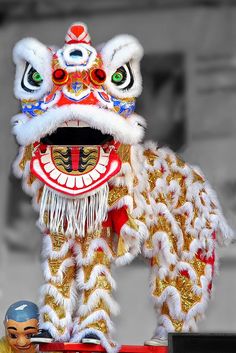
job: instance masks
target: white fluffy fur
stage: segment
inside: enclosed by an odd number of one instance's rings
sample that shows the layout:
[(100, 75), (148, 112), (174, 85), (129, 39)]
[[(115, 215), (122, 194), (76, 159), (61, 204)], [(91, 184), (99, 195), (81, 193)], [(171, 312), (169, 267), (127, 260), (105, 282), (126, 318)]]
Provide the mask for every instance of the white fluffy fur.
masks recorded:
[[(128, 35), (120, 35), (115, 37), (106, 43), (102, 49), (101, 54), (107, 74), (107, 78), (105, 84), (110, 93), (116, 96), (123, 98), (130, 98), (139, 96), (142, 90), (142, 79), (140, 73), (140, 65), (139, 63), (143, 55), (143, 49), (137, 39), (132, 36)], [(120, 67), (128, 63), (130, 63), (131, 70), (134, 77), (134, 82), (133, 86), (129, 89), (122, 90), (111, 81), (111, 77), (116, 71)]]
[(98, 264), (94, 266), (91, 272), (90, 277), (87, 282), (85, 282), (84, 273), (83, 269), (81, 268), (78, 273), (77, 278), (77, 283), (80, 290), (87, 290), (91, 289), (95, 286), (97, 279), (97, 277), (101, 275), (105, 275), (106, 277), (106, 279), (110, 285), (112, 289), (116, 289), (116, 284), (114, 280), (111, 275), (110, 270), (104, 265)]
[[(45, 95), (45, 93), (49, 92), (52, 86), (51, 73), (51, 65), (52, 53), (49, 48), (48, 48), (37, 40), (32, 38), (26, 38), (19, 41), (15, 46), (13, 50), (13, 60), (16, 65), (16, 73), (14, 91), (16, 97), (20, 99), (38, 99)], [(39, 72), (43, 79), (43, 81), (39, 89), (32, 93), (30, 92), (26, 92), (21, 86), (21, 82), (25, 68), (26, 62), (28, 62), (33, 66), (35, 70)]]
[(34, 119), (29, 119), (23, 114), (17, 116), (17, 121), (20, 123), (15, 123), (15, 117), (13, 117), (14, 125), (12, 130), (14, 135), (16, 135), (17, 140), (20, 145), (28, 145), (53, 132), (66, 121), (73, 120), (80, 120), (88, 124), (92, 128), (100, 130), (103, 133), (112, 135), (117, 140), (123, 143), (127, 143), (136, 144), (140, 142), (143, 136), (144, 132), (143, 128), (140, 124), (141, 118), (135, 114), (126, 119), (119, 115), (111, 111), (91, 105), (83, 105), (74, 104), (60, 107), (61, 108), (52, 108), (43, 114), (33, 118)]
[(89, 297), (87, 303), (85, 304), (80, 305), (80, 307), (78, 311), (79, 315), (84, 316), (85, 316), (92, 312), (95, 308), (101, 299), (103, 301), (111, 313), (111, 314), (116, 315), (119, 313), (119, 306), (111, 296), (112, 295), (108, 294), (106, 290), (97, 288), (92, 293)]

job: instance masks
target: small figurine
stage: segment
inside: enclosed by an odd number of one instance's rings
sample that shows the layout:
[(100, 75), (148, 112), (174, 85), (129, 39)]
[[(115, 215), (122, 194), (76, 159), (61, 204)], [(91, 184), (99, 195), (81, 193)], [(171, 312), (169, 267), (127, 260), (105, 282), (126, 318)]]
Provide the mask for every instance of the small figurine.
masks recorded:
[(39, 314), (37, 305), (29, 301), (21, 300), (11, 305), (8, 309), (5, 315), (4, 323), (5, 327), (5, 335), (0, 341), (0, 353), (36, 353), (37, 351), (35, 345), (31, 341), (31, 336), (38, 334), (38, 320)]
[(145, 122), (143, 118), (134, 113), (135, 99), (141, 93), (142, 87), (139, 64), (144, 51), (136, 38), (129, 35), (119, 35), (96, 49), (91, 42), (86, 26), (77, 22), (69, 28), (63, 47), (59, 49), (49, 48), (33, 38), (26, 38), (16, 44), (13, 55), (16, 68), (15, 95), (21, 101), (22, 112), (13, 118), (13, 132), (20, 146), (19, 154), (14, 164), (14, 173), (23, 179), (23, 187), (33, 198), (34, 205), (39, 211), (39, 224), (43, 234), (42, 265), (45, 284), (41, 287), (40, 310), (40, 336), (32, 338), (35, 343), (50, 339), (65, 342), (101, 343), (109, 353), (118, 352), (119, 346), (111, 339), (112, 327), (111, 315), (118, 313), (118, 307), (111, 294), (116, 285), (111, 273), (111, 264), (124, 265), (129, 263), (140, 253), (150, 261), (151, 273), (150, 289), (157, 315), (157, 325), (153, 338), (145, 343), (149, 345), (167, 345), (167, 332), (190, 332), (196, 330), (198, 320), (204, 315), (211, 293), (212, 282), (215, 271), (215, 248), (217, 242), (222, 243), (231, 240), (232, 232), (225, 220), (215, 194), (200, 170), (187, 164), (168, 148), (159, 148), (153, 143), (140, 144), (144, 134)]

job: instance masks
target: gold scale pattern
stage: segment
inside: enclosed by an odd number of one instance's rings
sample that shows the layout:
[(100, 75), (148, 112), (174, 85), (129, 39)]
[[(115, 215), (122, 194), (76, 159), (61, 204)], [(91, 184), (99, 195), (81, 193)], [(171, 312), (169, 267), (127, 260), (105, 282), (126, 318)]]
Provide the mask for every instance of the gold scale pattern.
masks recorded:
[[(65, 300), (70, 299), (72, 283), (75, 277), (75, 265), (66, 268), (63, 273), (62, 280), (60, 281), (53, 281), (53, 277), (49, 282), (62, 296)], [(64, 306), (58, 302), (57, 298), (50, 294), (46, 294), (44, 300), (44, 304), (49, 306), (57, 315), (60, 320), (66, 317), (66, 310)], [(49, 269), (52, 276), (56, 276), (60, 268), (65, 260), (72, 257), (73, 255), (71, 250), (68, 251), (63, 257), (59, 257), (55, 259), (49, 258), (48, 261)], [(68, 241), (64, 234), (60, 233), (60, 234), (53, 233), (45, 236), (50, 236), (52, 250), (57, 252), (61, 250), (63, 245)], [(54, 325), (60, 335), (63, 335), (65, 331), (65, 326), (58, 326)], [(45, 312), (44, 317), (44, 322), (51, 322), (53, 323), (49, 314)]]
[[(187, 314), (191, 308), (202, 300), (202, 295), (196, 295), (193, 290), (193, 286), (194, 284), (188, 276), (179, 273), (173, 280), (168, 277), (163, 279), (157, 278), (156, 279), (152, 295), (155, 297), (160, 297), (161, 295), (168, 286), (172, 286), (177, 289), (181, 302), (182, 311)], [(181, 252), (184, 251), (190, 252), (190, 246), (194, 238), (186, 229), (186, 222), (188, 219), (188, 214), (176, 214), (175, 218), (182, 231), (184, 242), (182, 249), (178, 249), (177, 244), (177, 239), (171, 228), (170, 222), (165, 215), (159, 215), (156, 223), (149, 228), (150, 234), (149, 239), (145, 242), (145, 246), (148, 250), (153, 248), (152, 236), (157, 231), (163, 231), (167, 234), (171, 245), (170, 252), (177, 255), (180, 260), (181, 256)], [(180, 185), (181, 192), (178, 198), (176, 209), (184, 205), (186, 201), (186, 189), (185, 176), (181, 172), (173, 170), (172, 165), (173, 162), (167, 154), (166, 161), (168, 168), (168, 174), (165, 178), (168, 186), (173, 179)], [(163, 168), (157, 169), (153, 171), (153, 167), (159, 157), (158, 154), (150, 150), (145, 150), (144, 154), (147, 164), (151, 166), (150, 171), (147, 172), (150, 186), (150, 192), (155, 191), (156, 183), (158, 178), (164, 178), (164, 172), (167, 171)], [(201, 276), (205, 275), (206, 262), (201, 261), (194, 253), (192, 259), (188, 261), (197, 276), (196, 284), (201, 288)], [(161, 313), (170, 319), (174, 327), (176, 332), (181, 332), (183, 325), (183, 321), (179, 321), (178, 318), (171, 316), (167, 303), (165, 301), (161, 309)], [(173, 208), (172, 201), (172, 197), (171, 192), (165, 196), (163, 193), (157, 191), (156, 202), (160, 202), (167, 205), (168, 209)], [(193, 170), (192, 173), (193, 183), (196, 182), (204, 183), (204, 179), (199, 174)], [(194, 203), (193, 218), (191, 222), (192, 227), (194, 227), (194, 223), (200, 212)], [(179, 157), (175, 157), (174, 163), (180, 168), (184, 168), (185, 164)], [(160, 260), (158, 254), (152, 259), (152, 265), (159, 267)], [(170, 275), (175, 269), (175, 265), (169, 264), (169, 271)], [(209, 222), (205, 225), (210, 228)], [(204, 204), (202, 197), (201, 201), (204, 206)], [(211, 204), (214, 210), (215, 205)], [(202, 189), (202, 193), (206, 190)]]
[[(91, 234), (86, 235), (85, 239), (78, 239), (82, 246), (83, 257), (86, 257), (89, 245), (92, 239), (98, 238), (102, 238), (105, 240), (111, 251), (113, 253), (112, 245), (112, 241), (111, 230), (109, 227), (104, 227), (99, 230)], [(106, 266), (110, 271), (111, 261), (102, 249), (97, 249), (99, 250), (95, 251), (92, 259), (89, 265), (81, 267), (84, 272), (84, 278), (85, 282), (90, 281), (92, 271), (94, 267), (99, 264)], [(109, 283), (105, 274), (101, 274), (97, 276), (95, 285), (91, 289), (83, 291), (82, 304), (86, 305), (94, 291), (98, 289), (104, 289), (109, 295), (112, 290), (110, 283)], [(97, 320), (87, 325), (87, 328), (92, 328), (100, 331), (107, 335), (108, 329), (107, 324), (105, 320)], [(93, 308), (92, 311), (95, 312), (103, 310), (110, 316), (110, 311), (108, 307), (102, 298), (101, 298)], [(84, 321), (91, 313), (91, 311), (89, 314), (80, 318), (80, 322)]]

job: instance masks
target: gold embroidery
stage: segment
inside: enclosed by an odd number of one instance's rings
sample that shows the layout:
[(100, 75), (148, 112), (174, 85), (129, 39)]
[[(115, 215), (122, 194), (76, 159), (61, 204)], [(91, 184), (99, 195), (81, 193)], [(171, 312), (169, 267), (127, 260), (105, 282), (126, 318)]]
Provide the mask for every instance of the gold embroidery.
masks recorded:
[(169, 309), (166, 303), (164, 303), (161, 310), (162, 315), (167, 315), (172, 323), (175, 329), (175, 332), (182, 332), (183, 325), (183, 321), (173, 319), (169, 312)]
[(45, 300), (45, 305), (49, 305), (56, 313), (59, 319), (65, 318), (66, 314), (64, 309), (62, 305), (61, 305), (56, 302), (54, 297), (49, 295), (46, 295)]
[(128, 195), (128, 188), (126, 187), (114, 187), (109, 191), (108, 202), (108, 203), (110, 207), (112, 206), (123, 197), (127, 195)]
[(19, 164), (20, 169), (23, 171), (25, 168), (25, 166), (28, 160), (29, 162), (32, 158), (33, 145), (29, 145), (25, 147), (24, 150), (23, 156)]
[(146, 150), (145, 150), (143, 154), (146, 158), (149, 165), (154, 166), (155, 161), (158, 157), (155, 152), (149, 149), (148, 149)]
[(193, 174), (193, 182), (197, 182), (204, 183), (204, 181), (203, 177), (198, 174), (198, 173), (193, 170), (192, 172)]
[(51, 284), (56, 287), (57, 290), (66, 298), (70, 298), (70, 292), (72, 284), (73, 279), (74, 281), (75, 275), (75, 266), (71, 266), (67, 268), (63, 275), (63, 279), (62, 283), (53, 283), (50, 281)]
[(59, 234), (55, 233), (52, 233), (51, 232), (50, 237), (52, 244), (53, 251), (60, 251), (62, 247), (67, 240), (67, 238), (64, 234), (60, 233)]
[(99, 321), (92, 323), (87, 326), (88, 328), (92, 328), (100, 331), (104, 333), (105, 334), (107, 334), (108, 331), (106, 323), (104, 320), (99, 320)]
[[(65, 331), (65, 327), (61, 327), (55, 326), (56, 329), (60, 335), (63, 335)], [(43, 316), (44, 323), (45, 322), (52, 322), (52, 321), (47, 313), (46, 312)]]
[(117, 153), (118, 154), (120, 158), (123, 163), (127, 163), (131, 164), (131, 147), (132, 146), (123, 144), (118, 148)]
[(148, 171), (148, 179), (150, 187), (150, 191), (153, 191), (156, 185), (156, 183), (157, 179), (161, 178), (163, 174), (160, 170), (156, 170), (152, 172)]
[(159, 297), (168, 286), (172, 286), (176, 288), (178, 291), (180, 296), (181, 302), (181, 304), (183, 312), (187, 313), (195, 304), (201, 301), (201, 297), (197, 295), (193, 292), (193, 285), (190, 279), (185, 276), (181, 275), (178, 275), (176, 279), (172, 280), (171, 281), (168, 277), (163, 280), (157, 278), (156, 281), (156, 285), (154, 291), (153, 290), (153, 295)]
[(118, 257), (122, 256), (127, 253), (128, 250), (127, 245), (126, 245), (122, 236), (120, 236), (118, 241), (117, 250), (117, 255)]

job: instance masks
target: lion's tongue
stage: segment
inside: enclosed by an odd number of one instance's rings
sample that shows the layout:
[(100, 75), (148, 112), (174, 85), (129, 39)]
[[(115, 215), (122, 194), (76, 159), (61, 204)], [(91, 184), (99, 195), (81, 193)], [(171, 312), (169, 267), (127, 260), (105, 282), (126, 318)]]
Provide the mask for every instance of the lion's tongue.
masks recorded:
[(100, 146), (47, 146), (43, 149), (39, 145), (35, 151), (31, 163), (31, 171), (35, 176), (52, 189), (64, 194), (72, 196), (76, 196), (89, 193), (97, 189), (118, 173), (121, 167), (121, 162), (117, 154), (112, 150), (108, 152), (104, 152), (103, 148)]

